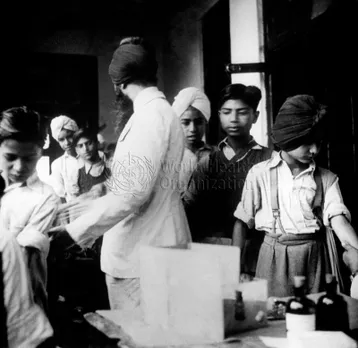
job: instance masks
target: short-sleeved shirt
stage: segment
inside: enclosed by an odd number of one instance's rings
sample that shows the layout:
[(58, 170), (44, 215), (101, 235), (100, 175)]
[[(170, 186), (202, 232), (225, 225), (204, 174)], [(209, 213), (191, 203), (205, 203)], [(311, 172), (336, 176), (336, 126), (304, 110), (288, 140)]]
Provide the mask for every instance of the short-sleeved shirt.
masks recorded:
[[(286, 233), (291, 233), (295, 234), (304, 233), (313, 233), (319, 230), (321, 226), (320, 221), (314, 213), (313, 208), (315, 197), (317, 190), (317, 184), (314, 177), (314, 173), (316, 169), (316, 165), (313, 161), (307, 169), (294, 177), (286, 162), (282, 160), (280, 153), (278, 153), (269, 160), (258, 164), (252, 167), (247, 176), (241, 199), (233, 216), (247, 224), (249, 228), (253, 228), (268, 232), (273, 232), (273, 219), (271, 199), (270, 172), (276, 168), (278, 172), (278, 194), (281, 222)], [(327, 169), (320, 168), (320, 173), (323, 182), (328, 180), (333, 184), (325, 191), (324, 204), (322, 208), (324, 225), (329, 226), (329, 221), (333, 216), (344, 214), (350, 221), (350, 213), (344, 204), (338, 182), (338, 177)], [(281, 233), (278, 227), (274, 229), (276, 233)]]

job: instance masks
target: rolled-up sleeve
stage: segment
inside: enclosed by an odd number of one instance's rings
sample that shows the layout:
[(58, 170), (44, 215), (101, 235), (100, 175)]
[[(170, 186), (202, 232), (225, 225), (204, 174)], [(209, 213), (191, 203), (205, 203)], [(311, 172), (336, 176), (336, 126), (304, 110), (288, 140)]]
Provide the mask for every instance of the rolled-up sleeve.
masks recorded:
[(256, 212), (260, 209), (261, 205), (261, 195), (259, 186), (258, 182), (258, 178), (255, 172), (255, 166), (249, 172), (246, 178), (244, 187), (242, 193), (241, 200), (238, 205), (233, 215), (238, 219), (242, 221), (251, 229), (255, 226), (255, 218)]
[(339, 215), (343, 215), (351, 222), (351, 216), (349, 211), (344, 204), (338, 181), (338, 177), (337, 176), (331, 186), (329, 186), (326, 190), (324, 202), (323, 218), (325, 226), (330, 226), (330, 219), (335, 216)]
[(110, 193), (93, 201), (89, 210), (67, 226), (67, 230), (73, 239), (81, 246), (91, 245), (96, 239), (129, 215), (134, 212), (150, 198), (157, 181), (168, 145), (168, 128), (164, 127), (165, 118), (157, 109), (147, 109), (145, 115), (136, 115), (136, 123), (124, 129), (118, 141), (117, 147), (112, 164), (112, 175), (107, 183)]

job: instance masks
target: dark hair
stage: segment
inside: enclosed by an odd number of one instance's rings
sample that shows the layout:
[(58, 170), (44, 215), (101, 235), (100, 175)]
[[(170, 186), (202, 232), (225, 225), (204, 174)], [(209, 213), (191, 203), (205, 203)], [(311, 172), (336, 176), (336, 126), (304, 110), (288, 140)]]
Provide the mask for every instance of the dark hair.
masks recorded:
[(43, 148), (46, 136), (46, 128), (44, 122), (36, 111), (30, 109), (25, 106), (14, 107), (1, 112), (0, 121), (0, 143), (8, 139), (13, 139), (22, 142), (32, 142)]
[(97, 134), (98, 133), (94, 130), (89, 128), (80, 128), (79, 130), (74, 133), (73, 140), (73, 146), (76, 146), (78, 142), (81, 138), (86, 138), (91, 140), (95, 143), (98, 143)]
[(219, 97), (218, 108), (219, 110), (226, 101), (231, 99), (236, 100), (241, 100), (255, 111), (257, 108), (262, 96), (261, 92), (259, 88), (255, 86), (246, 86), (242, 84), (230, 84), (225, 87), (220, 93)]

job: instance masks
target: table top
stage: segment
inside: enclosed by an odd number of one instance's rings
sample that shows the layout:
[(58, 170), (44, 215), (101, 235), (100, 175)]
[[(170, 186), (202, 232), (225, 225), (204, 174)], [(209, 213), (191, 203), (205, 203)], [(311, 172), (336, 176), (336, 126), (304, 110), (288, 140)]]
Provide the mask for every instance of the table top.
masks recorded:
[[(138, 311), (135, 315), (123, 313), (123, 311), (113, 310), (99, 310), (95, 313), (89, 313), (85, 315), (87, 321), (110, 338), (117, 339), (121, 341), (117, 346), (126, 346), (132, 348), (136, 348), (149, 347), (142, 343), (146, 341), (145, 334), (149, 337), (153, 337), (153, 332), (149, 336)], [(268, 321), (268, 326), (253, 330), (242, 332), (230, 339), (225, 341), (211, 344), (190, 345), (190, 348), (205, 348), (209, 347), (222, 348), (260, 348), (264, 347), (277, 348), (287, 348), (288, 342), (286, 335), (286, 328), (284, 320), (275, 320), (273, 321)], [(358, 329), (358, 301), (347, 296), (343, 295), (348, 304), (348, 308), (351, 329)], [(167, 348), (173, 347), (180, 348), (189, 347), (185, 344), (175, 345), (169, 345), (168, 343)], [(308, 295), (312, 299), (316, 301), (322, 294)], [(132, 336), (141, 336), (141, 342), (134, 341)], [(165, 335), (165, 332), (156, 332), (154, 335)], [(163, 347), (163, 345), (159, 346), (151, 343), (150, 347)], [(168, 333), (168, 336), (173, 333)], [(127, 318), (132, 317), (132, 319)]]

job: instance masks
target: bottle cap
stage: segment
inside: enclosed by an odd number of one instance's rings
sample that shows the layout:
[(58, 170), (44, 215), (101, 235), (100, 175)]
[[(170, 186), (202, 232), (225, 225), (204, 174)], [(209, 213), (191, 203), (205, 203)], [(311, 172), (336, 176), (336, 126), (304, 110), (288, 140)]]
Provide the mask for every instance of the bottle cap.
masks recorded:
[(304, 285), (306, 280), (306, 277), (304, 276), (294, 276), (294, 286), (296, 287), (300, 287)]

